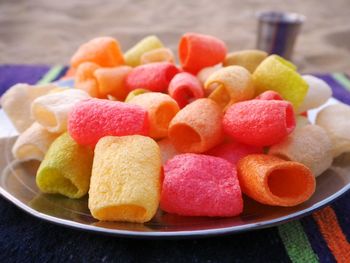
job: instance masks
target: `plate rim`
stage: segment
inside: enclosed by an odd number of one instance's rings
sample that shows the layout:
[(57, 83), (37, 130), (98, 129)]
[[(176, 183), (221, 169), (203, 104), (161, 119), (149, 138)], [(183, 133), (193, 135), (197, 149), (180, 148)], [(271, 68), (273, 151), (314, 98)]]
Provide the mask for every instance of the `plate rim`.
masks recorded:
[(78, 230), (83, 230), (89, 232), (112, 236), (133, 238), (150, 239), (169, 239), (192, 238), (201, 238), (214, 236), (234, 234), (272, 227), (294, 220), (304, 217), (316, 211), (333, 202), (342, 196), (350, 190), (350, 184), (348, 184), (330, 196), (323, 200), (307, 208), (288, 215), (265, 221), (258, 223), (252, 223), (241, 226), (236, 226), (198, 230), (170, 231), (138, 231), (130, 230), (112, 229), (89, 225), (65, 219), (55, 217), (38, 211), (30, 207), (22, 202), (17, 198), (0, 186), (0, 195), (28, 214), (35, 217), (54, 224)]

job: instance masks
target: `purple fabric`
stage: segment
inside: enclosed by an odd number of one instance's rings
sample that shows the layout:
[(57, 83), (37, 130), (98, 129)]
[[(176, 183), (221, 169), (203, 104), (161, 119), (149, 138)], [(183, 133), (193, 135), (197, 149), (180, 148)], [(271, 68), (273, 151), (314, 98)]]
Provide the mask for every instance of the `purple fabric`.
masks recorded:
[(68, 71), (68, 67), (64, 67), (55, 79), (55, 81), (58, 80), (64, 76), (65, 76), (66, 72)]
[(313, 74), (313, 75), (322, 79), (328, 83), (332, 89), (333, 91), (333, 97), (346, 104), (350, 104), (350, 92), (348, 91), (339, 83), (329, 74)]
[(0, 65), (0, 96), (10, 87), (17, 83), (23, 83), (34, 84), (40, 80), (43, 76), (50, 68), (50, 66), (44, 65), (34, 65), (36, 66), (30, 65)]
[(337, 201), (332, 204), (332, 206), (334, 210), (338, 216), (337, 218), (340, 226), (342, 229), (346, 237), (348, 242), (350, 243), (350, 217), (346, 216), (345, 217), (344, 211), (350, 211), (350, 201), (349, 203), (350, 197), (350, 192), (347, 192), (344, 196), (343, 198), (339, 198)]

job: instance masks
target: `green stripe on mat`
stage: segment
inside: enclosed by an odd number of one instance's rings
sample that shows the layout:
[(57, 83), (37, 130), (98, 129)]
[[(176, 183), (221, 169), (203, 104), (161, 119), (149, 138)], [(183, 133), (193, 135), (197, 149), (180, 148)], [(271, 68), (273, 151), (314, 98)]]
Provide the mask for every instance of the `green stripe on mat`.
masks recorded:
[(337, 82), (343, 86), (348, 90), (350, 91), (350, 80), (344, 75), (346, 74), (338, 73), (333, 73), (332, 76)]
[(46, 84), (51, 82), (56, 79), (59, 74), (60, 74), (64, 67), (65, 66), (57, 65), (55, 66), (54, 66), (41, 78), (37, 84)]
[(278, 231), (289, 257), (293, 263), (300, 263), (302, 262), (315, 263), (319, 262), (317, 255), (314, 253), (307, 237), (300, 222), (298, 221), (293, 221), (282, 225), (278, 227)]

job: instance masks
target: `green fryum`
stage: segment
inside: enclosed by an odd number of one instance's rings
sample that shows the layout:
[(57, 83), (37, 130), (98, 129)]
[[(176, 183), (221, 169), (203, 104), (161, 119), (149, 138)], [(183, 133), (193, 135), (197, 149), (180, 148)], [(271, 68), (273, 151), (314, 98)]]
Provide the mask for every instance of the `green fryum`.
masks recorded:
[(298, 72), (296, 70), (296, 66), (290, 62), (276, 55), (271, 55), (261, 62), (254, 72), (252, 76), (254, 85), (256, 90), (256, 96), (268, 90), (272, 90), (278, 92), (284, 99), (289, 101), (292, 103), (295, 110), (297, 109), (303, 101), (308, 91), (308, 85)]
[(79, 198), (83, 196), (88, 192), (89, 188), (91, 173), (93, 158), (93, 150), (79, 145), (70, 137), (68, 133), (65, 133), (60, 136), (52, 143), (43, 160), (37, 172), (36, 179), (36, 183), (40, 190), (45, 193), (58, 193), (71, 198)]

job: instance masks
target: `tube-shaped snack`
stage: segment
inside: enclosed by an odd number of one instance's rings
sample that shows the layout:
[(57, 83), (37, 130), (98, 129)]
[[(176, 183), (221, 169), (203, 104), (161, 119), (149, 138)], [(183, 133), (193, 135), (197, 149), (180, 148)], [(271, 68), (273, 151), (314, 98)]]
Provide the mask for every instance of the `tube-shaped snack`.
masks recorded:
[(83, 196), (87, 193), (89, 188), (93, 157), (93, 151), (89, 148), (78, 145), (69, 135), (68, 133), (64, 133), (55, 140), (51, 145), (37, 171), (36, 180), (37, 185), (42, 192), (47, 193), (57, 193), (72, 198), (79, 198)]
[(108, 68), (99, 68), (94, 71), (94, 76), (96, 79), (98, 86), (98, 92), (100, 98), (106, 98), (109, 94), (118, 100), (124, 101), (128, 93), (128, 89), (126, 87), (125, 82), (126, 76), (131, 72), (132, 68), (128, 66), (118, 66), (120, 67)]
[(127, 103), (138, 105), (148, 111), (149, 131), (149, 136), (155, 139), (159, 139), (167, 136), (169, 123), (179, 110), (180, 110), (178, 105), (174, 99), (169, 96), (169, 95), (157, 92), (149, 92), (134, 97)]
[(274, 100), (252, 100), (236, 103), (229, 107), (224, 116), (223, 121), (223, 126), (225, 133), (237, 141), (245, 144), (257, 146), (268, 146), (279, 142), (294, 130), (295, 126), (295, 118), (292, 104), (286, 101)]
[(213, 101), (204, 97), (203, 99), (199, 99), (189, 104), (178, 112), (172, 120), (169, 126), (169, 137), (176, 149), (181, 152), (203, 153), (221, 142), (223, 136), (221, 123), (223, 114), (219, 106)]
[(177, 67), (173, 64), (166, 62), (159, 62), (155, 63), (152, 63), (139, 66), (135, 68), (127, 75), (126, 80), (126, 85), (129, 91), (140, 88), (145, 89), (156, 92), (162, 92), (166, 91), (171, 80), (179, 71)]
[(193, 74), (197, 74), (200, 70), (206, 67), (213, 66), (222, 62), (225, 58), (227, 50), (225, 43), (221, 40), (217, 38), (212, 36), (195, 33), (185, 33), (181, 38), (178, 46), (180, 63), (183, 69)]
[(209, 94), (208, 98), (209, 98), (217, 102), (220, 106), (224, 110), (232, 104), (240, 101), (252, 99), (254, 96), (255, 92), (252, 80), (249, 71), (242, 67), (238, 66), (230, 66), (221, 69), (217, 71), (210, 75), (205, 84), (205, 88)]
[(258, 202), (269, 205), (286, 207), (295, 206), (308, 200), (315, 191), (316, 183), (315, 178), (310, 169), (300, 163), (296, 162), (286, 161), (274, 156), (259, 154), (252, 155), (249, 155), (240, 160), (237, 167), (239, 180), (242, 192)]
[(330, 105), (321, 110), (317, 115), (316, 120), (316, 124), (320, 126), (325, 129), (329, 136), (331, 140), (332, 144), (332, 153), (334, 158), (346, 152), (350, 152), (350, 106), (343, 104), (336, 104), (334, 105)]
[(241, 191), (237, 176), (236, 169), (227, 161), (221, 158), (206, 155), (194, 154), (180, 154), (168, 161), (164, 166), (164, 178), (162, 188), (160, 205), (163, 210), (169, 213), (173, 213), (188, 216), (217, 216), (224, 217), (235, 216), (241, 213), (243, 209), (243, 203)]
[(33, 118), (50, 132), (55, 133), (61, 133), (67, 130), (67, 125), (68, 115), (74, 106), (74, 105), (83, 100), (90, 98), (90, 96), (85, 92), (81, 90), (75, 89), (68, 89), (61, 92), (48, 94), (40, 97), (34, 100), (32, 104), (31, 111)]
[(34, 122), (29, 128), (19, 135), (12, 149), (12, 153), (16, 160), (37, 160), (42, 161), (51, 143), (60, 135), (58, 134), (48, 132), (45, 128), (36, 122)]
[(89, 99), (81, 102), (75, 105), (70, 114), (68, 120), (68, 132), (77, 143), (83, 145), (88, 145), (94, 147), (101, 138), (109, 135), (114, 136), (121, 136), (138, 134), (143, 135), (148, 135), (148, 122), (147, 111), (140, 106), (122, 102), (99, 99)]
[(137, 135), (132, 136), (114, 137), (108, 136), (101, 139), (96, 145), (93, 165), (88, 204), (93, 217), (99, 220), (108, 221), (123, 221), (143, 223), (152, 219), (156, 212), (159, 204), (160, 194), (161, 166), (161, 161), (159, 148), (156, 142), (148, 137)]
[(283, 99), (278, 93), (274, 91), (269, 90), (267, 91), (266, 91), (257, 96), (255, 99), (266, 100), (283, 100)]
[(321, 174), (331, 166), (333, 160), (332, 151), (332, 144), (326, 132), (319, 126), (309, 124), (294, 130), (293, 132), (279, 143), (271, 146), (268, 153), (286, 160), (302, 163), (310, 169), (316, 177)]
[(136, 89), (128, 93), (127, 97), (125, 98), (125, 102), (129, 102), (131, 100), (136, 96), (149, 92), (150, 92), (149, 90), (145, 89)]
[(286, 100), (290, 101), (293, 105), (293, 106), (296, 111), (303, 101), (308, 91), (308, 85), (304, 79), (297, 73), (296, 68), (293, 64), (286, 60), (276, 55), (271, 55), (264, 60), (256, 69), (253, 74), (253, 80), (257, 95), (267, 90), (273, 90), (277, 92)]
[(141, 58), (140, 59), (140, 64), (145, 64), (157, 62), (165, 62), (174, 63), (175, 61), (174, 55), (170, 48), (159, 48), (157, 49), (151, 50), (142, 54)]
[(227, 143), (224, 143), (217, 146), (213, 148), (206, 153), (208, 155), (219, 157), (224, 159), (228, 161), (232, 164), (236, 166), (239, 160), (248, 155), (253, 154), (259, 154), (263, 153), (263, 148), (261, 147), (254, 146), (236, 142), (231, 142)]
[(139, 66), (141, 61), (140, 60), (142, 55), (145, 53), (156, 49), (163, 48), (163, 43), (159, 40), (157, 36), (152, 35), (144, 38), (126, 52), (124, 56), (126, 64), (133, 67)]
[(199, 80), (195, 76), (187, 72), (183, 72), (176, 75), (171, 81), (169, 85), (168, 91), (169, 95), (177, 101), (178, 105), (182, 108), (191, 102), (199, 98), (204, 97), (204, 91), (202, 86)]
[(31, 126), (34, 121), (31, 117), (30, 112), (31, 104), (36, 98), (46, 94), (50, 91), (58, 87), (52, 84), (38, 85), (34, 86), (20, 83), (15, 85), (10, 88), (4, 93), (0, 99), (0, 104), (2, 108), (11, 121), (14, 126), (18, 132), (23, 132)]
[(232, 52), (226, 55), (226, 57), (223, 63), (224, 68), (225, 67), (235, 65), (241, 66), (245, 68), (251, 73), (253, 73), (257, 67), (268, 55), (265, 51), (257, 50), (241, 50), (243, 51)]
[(86, 62), (92, 62), (102, 67), (115, 67), (124, 64), (123, 54), (120, 47), (119, 43), (116, 39), (109, 37), (99, 37), (91, 40), (81, 45), (72, 57), (71, 60), (71, 66), (76, 69), (81, 63)]
[(172, 141), (168, 138), (164, 138), (164, 139), (157, 141), (158, 145), (160, 149), (162, 164), (164, 165), (168, 160), (173, 158), (176, 154), (177, 155), (181, 153), (177, 151), (171, 142)]
[(79, 64), (78, 68), (77, 68), (74, 80), (74, 86), (78, 89), (80, 89), (88, 93), (91, 97), (95, 97), (98, 98), (99, 96), (98, 84), (94, 74), (97, 69), (101, 67), (100, 66), (94, 63), (90, 62), (86, 62)]
[(298, 113), (301, 113), (311, 109), (316, 108), (320, 106), (326, 102), (332, 95), (332, 90), (328, 84), (326, 82), (319, 78), (309, 75), (304, 75), (303, 78), (307, 83), (309, 87), (308, 91), (306, 95), (306, 96), (301, 104), (298, 109)]
[(199, 81), (200, 81), (203, 86), (204, 86), (204, 85), (206, 81), (209, 77), (212, 74), (220, 69), (220, 67), (207, 67), (202, 69), (198, 72), (197, 77)]

